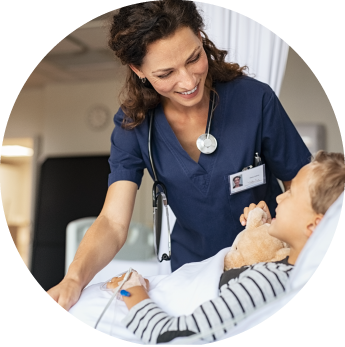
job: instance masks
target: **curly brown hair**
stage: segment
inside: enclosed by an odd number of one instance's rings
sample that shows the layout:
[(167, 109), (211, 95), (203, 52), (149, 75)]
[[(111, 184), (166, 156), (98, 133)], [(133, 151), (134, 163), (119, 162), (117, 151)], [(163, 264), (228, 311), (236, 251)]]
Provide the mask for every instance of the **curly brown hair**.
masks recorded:
[(124, 65), (127, 65), (127, 75), (125, 84), (121, 91), (120, 96), (121, 107), (125, 115), (122, 126), (127, 129), (132, 129), (142, 123), (148, 110), (156, 107), (160, 101), (160, 96), (151, 85), (149, 81), (142, 83), (137, 76), (128, 65), (141, 66), (149, 45), (158, 40), (166, 38), (172, 35), (181, 27), (188, 27), (197, 35), (202, 34), (203, 47), (207, 56), (209, 68), (205, 86), (212, 90), (212, 82), (228, 82), (239, 76), (244, 75), (244, 71), (247, 67), (241, 67), (237, 64), (224, 62), (228, 51), (218, 49), (203, 31), (204, 27), (203, 19), (192, 1), (178, 0), (159, 0), (131, 5), (120, 9), (113, 17), (110, 31), (109, 46)]

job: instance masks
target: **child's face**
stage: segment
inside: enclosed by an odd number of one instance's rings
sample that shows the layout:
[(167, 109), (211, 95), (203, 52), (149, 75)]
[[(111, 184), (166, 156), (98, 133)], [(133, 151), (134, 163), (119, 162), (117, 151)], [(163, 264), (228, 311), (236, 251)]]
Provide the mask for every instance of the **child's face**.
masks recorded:
[(276, 211), (276, 218), (273, 219), (269, 230), (269, 234), (287, 243), (291, 246), (302, 246), (307, 240), (315, 226), (316, 213), (312, 210), (311, 201), (309, 190), (309, 181), (313, 174), (311, 164), (308, 164), (301, 169), (292, 181), (290, 189), (276, 198), (278, 205)]

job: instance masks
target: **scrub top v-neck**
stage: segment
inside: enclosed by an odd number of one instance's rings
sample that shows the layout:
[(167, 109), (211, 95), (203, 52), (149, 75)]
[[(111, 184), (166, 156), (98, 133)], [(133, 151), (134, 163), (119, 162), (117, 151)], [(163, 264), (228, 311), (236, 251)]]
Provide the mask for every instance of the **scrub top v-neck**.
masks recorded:
[[(268, 85), (248, 77), (240, 77), (230, 82), (216, 83), (215, 87), (219, 98), (212, 120), (210, 132), (217, 140), (218, 146), (213, 154), (200, 154), (198, 162), (194, 161), (182, 147), (169, 124), (166, 118), (161, 104), (156, 107), (152, 131), (152, 153), (158, 178), (166, 186), (169, 203), (177, 219), (171, 237), (172, 254), (171, 265), (173, 271), (186, 263), (204, 260), (214, 255), (220, 250), (231, 245), (237, 235), (243, 228), (239, 222), (239, 218), (245, 206), (264, 200), (268, 204), (271, 214), (275, 216), (276, 196), (282, 192), (276, 178), (287, 182), (296, 175), (300, 168), (310, 162), (311, 155), (274, 93)], [(108, 182), (109, 186), (116, 181), (125, 180), (135, 182), (140, 187), (143, 171), (146, 167), (153, 178), (148, 153), (148, 119), (132, 130), (125, 130), (121, 126), (124, 115), (121, 107), (114, 118), (115, 126), (111, 139), (111, 154), (109, 160), (111, 171)], [(228, 175), (241, 171), (245, 167), (253, 164), (255, 152), (260, 154), (266, 170), (266, 184), (230, 196), (229, 189)]]

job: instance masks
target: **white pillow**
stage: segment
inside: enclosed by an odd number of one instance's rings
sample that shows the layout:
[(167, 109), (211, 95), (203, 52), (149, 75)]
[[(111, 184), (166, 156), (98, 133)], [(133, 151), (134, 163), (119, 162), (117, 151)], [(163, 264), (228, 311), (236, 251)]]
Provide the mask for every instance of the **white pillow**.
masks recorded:
[[(150, 281), (150, 297), (167, 313), (174, 316), (193, 313), (194, 309), (204, 302), (218, 296), (218, 283), (223, 270), (224, 257), (230, 248), (225, 248), (214, 256), (202, 262), (186, 264), (172, 274), (148, 277)], [(222, 338), (228, 338), (251, 328), (271, 316), (287, 303), (305, 285), (317, 268), (324, 256), (330, 244), (337, 226), (341, 211), (344, 194), (342, 194), (327, 212), (301, 253), (292, 272), (286, 296), (269, 305), (265, 306), (241, 322)], [(96, 322), (111, 296), (109, 292), (100, 290), (102, 283), (88, 287), (84, 290), (78, 303), (70, 309), (70, 313), (92, 327)], [(121, 300), (111, 305), (99, 324), (97, 329), (103, 332), (128, 341), (139, 343), (141, 342), (122, 325), (121, 321), (128, 311), (125, 305)], [(183, 338), (175, 339), (172, 343), (180, 342), (193, 343), (189, 338)], [(200, 344), (200, 340), (195, 343)]]
[[(191, 313), (200, 305), (205, 302), (218, 296), (218, 286), (224, 265), (224, 257), (231, 248), (225, 248), (212, 257), (201, 262), (190, 263), (183, 266), (169, 275), (161, 275), (149, 277), (150, 285), (149, 295), (164, 311), (171, 315), (177, 316)], [(111, 293), (101, 289), (102, 283), (88, 286), (84, 289), (78, 302), (68, 311), (74, 316), (90, 326), (93, 327), (111, 297)], [(98, 325), (97, 330), (128, 341), (135, 342), (141, 342), (122, 325), (121, 321), (128, 312), (124, 302), (114, 300)]]
[(341, 212), (344, 198), (344, 194), (343, 192), (327, 211), (324, 217), (311, 236), (297, 259), (295, 267), (292, 273), (288, 288), (289, 290), (301, 289), (308, 281), (314, 273), (325, 255), (330, 245), (337, 227)]
[[(338, 199), (333, 204), (326, 213), (324, 217), (311, 236), (297, 259), (296, 263), (287, 286), (286, 294), (277, 301), (263, 307), (259, 310), (255, 312), (237, 325), (237, 326), (221, 338), (224, 339), (236, 335), (249, 329), (260, 323), (271, 316), (290, 301), (309, 280), (321, 262), (331, 242), (337, 226), (340, 217), (344, 196), (343, 192)], [(191, 343), (187, 341), (186, 343)]]

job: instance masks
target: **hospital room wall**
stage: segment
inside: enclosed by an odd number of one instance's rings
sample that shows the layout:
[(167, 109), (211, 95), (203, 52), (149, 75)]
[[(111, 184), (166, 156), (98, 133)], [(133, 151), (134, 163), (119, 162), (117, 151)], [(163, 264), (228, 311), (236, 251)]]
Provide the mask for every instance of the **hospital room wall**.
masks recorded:
[[(102, 105), (107, 107), (113, 115), (119, 107), (117, 97), (123, 78), (123, 71), (119, 71), (117, 80), (112, 80), (93, 82), (88, 82), (49, 84), (44, 87), (35, 89), (24, 89), (20, 94), (12, 111), (5, 134), (5, 138), (40, 137), (42, 145), (40, 155), (41, 159), (50, 156), (62, 156), (108, 154), (110, 145), (109, 139), (113, 128), (112, 116), (106, 128), (100, 131), (96, 131), (89, 128), (86, 123), (87, 111), (95, 105)], [(304, 62), (294, 51), (290, 49), (285, 76), (280, 96), (282, 103), (293, 122), (317, 122), (323, 124), (326, 129), (326, 149), (330, 151), (343, 151), (342, 143), (337, 122), (327, 97), (316, 78)], [(151, 203), (150, 198), (151, 178), (145, 173), (142, 186), (138, 193), (133, 216), (133, 220), (149, 225), (152, 225)]]
[(31, 161), (19, 160), (14, 163), (2, 162), (0, 172), (1, 194), (2, 201), (6, 220), (8, 224), (11, 235), (15, 244), (25, 263), (25, 264), (29, 264), (28, 253), (28, 247), (30, 231), (30, 207), (31, 191), (30, 187), (31, 183)]
[(338, 124), (331, 105), (322, 87), (314, 74), (301, 58), (291, 47), (289, 51), (286, 69), (284, 78), (279, 98), (289, 116), (294, 123), (318, 123), (324, 125), (326, 138), (326, 150), (334, 152), (344, 152), (341, 136)]
[[(40, 138), (40, 147), (39, 162), (43, 162), (47, 157), (59, 157), (93, 155), (108, 155), (110, 150), (110, 138), (113, 127), (113, 117), (119, 106), (117, 99), (122, 79), (97, 82), (84, 82), (47, 85), (43, 88), (28, 89), (21, 92), (13, 108), (5, 133), (5, 138)], [(151, 178), (145, 171), (142, 188), (138, 192), (132, 219), (148, 226), (152, 226)], [(93, 130), (87, 124), (86, 118), (89, 110), (96, 105), (102, 105), (110, 110), (108, 125), (102, 130)], [(120, 76), (124, 75), (119, 71)]]
[[(42, 137), (42, 155), (51, 156), (86, 154), (105, 154), (109, 152), (109, 139), (113, 126), (112, 120), (103, 131), (92, 131), (86, 124), (86, 115), (91, 106), (102, 104), (106, 106), (113, 115), (118, 108), (117, 96), (124, 77), (123, 72), (119, 71), (120, 79), (96, 82), (88, 82), (49, 84), (42, 88), (30, 89), (25, 89), (20, 93), (11, 113), (5, 134), (5, 138)], [(294, 50), (290, 48), (285, 75), (279, 97), (283, 105), (293, 122), (317, 122), (324, 125), (326, 129), (326, 149), (330, 151), (343, 151), (342, 143), (339, 128), (330, 103), (317, 79), (309, 68)]]
[(1, 192), (5, 215), (7, 222), (11, 225), (22, 226), (26, 226), (29, 222), (28, 216), (30, 215), (30, 211), (29, 207), (30, 201), (30, 195), (31, 191), (23, 188), (30, 185), (30, 162), (23, 162), (18, 164), (2, 163), (0, 174), (1, 178), (1, 182), (7, 182), (1, 188)]

